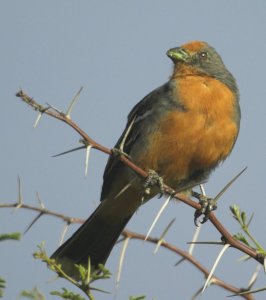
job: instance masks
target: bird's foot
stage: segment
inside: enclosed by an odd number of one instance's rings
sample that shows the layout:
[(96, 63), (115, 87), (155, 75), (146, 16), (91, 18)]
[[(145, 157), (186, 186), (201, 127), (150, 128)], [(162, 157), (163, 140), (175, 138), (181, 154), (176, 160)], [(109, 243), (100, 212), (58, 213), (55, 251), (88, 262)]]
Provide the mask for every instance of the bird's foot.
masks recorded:
[(203, 214), (204, 216), (200, 222), (202, 224), (206, 222), (209, 218), (210, 213), (215, 210), (217, 209), (217, 200), (201, 194), (194, 191), (192, 191), (192, 196), (198, 199), (201, 206), (201, 208), (195, 211), (194, 218), (194, 222), (197, 227), (198, 225), (198, 220)]
[(121, 149), (117, 148), (112, 148), (111, 150), (113, 155), (116, 156), (125, 156), (125, 157), (130, 159), (131, 157)]
[(157, 172), (153, 170), (149, 170), (148, 172), (148, 176), (146, 177), (144, 182), (145, 194), (150, 194), (151, 190), (151, 186), (152, 187), (157, 185), (159, 188), (159, 197), (162, 197), (164, 193), (164, 183), (162, 177), (159, 176)]

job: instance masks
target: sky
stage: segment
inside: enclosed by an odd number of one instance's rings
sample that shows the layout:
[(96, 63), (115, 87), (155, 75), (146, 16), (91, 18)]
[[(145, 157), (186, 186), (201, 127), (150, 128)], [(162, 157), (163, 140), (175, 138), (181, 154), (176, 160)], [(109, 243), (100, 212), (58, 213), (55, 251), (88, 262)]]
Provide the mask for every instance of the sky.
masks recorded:
[[(73, 120), (93, 138), (107, 147), (112, 147), (124, 128), (128, 112), (138, 101), (155, 88), (167, 81), (172, 69), (172, 63), (165, 54), (167, 50), (193, 40), (203, 40), (214, 46), (221, 55), (226, 65), (236, 78), (240, 89), (240, 102), (242, 114), (240, 134), (231, 156), (213, 173), (205, 187), (208, 195), (215, 196), (228, 181), (247, 165), (247, 170), (223, 196), (219, 203), (217, 217), (233, 235), (239, 231), (239, 226), (233, 219), (229, 210), (230, 205), (237, 204), (250, 215), (255, 214), (250, 230), (265, 248), (265, 197), (263, 189), (265, 185), (266, 121), (265, 87), (266, 51), (266, 2), (262, 0), (250, 1), (245, 0), (223, 1), (212, 0), (186, 1), (173, 0), (97, 1), (70, 1), (2, 0), (0, 12), (1, 58), (0, 63), (1, 96), (0, 127), (1, 140), (0, 203), (15, 203), (18, 197), (17, 176), (21, 178), (24, 204), (39, 206), (36, 191), (46, 208), (69, 216), (87, 218), (96, 207), (99, 201), (104, 166), (108, 157), (104, 154), (93, 150), (89, 163), (88, 177), (84, 176), (85, 153), (81, 151), (57, 158), (51, 156), (69, 149), (79, 146), (79, 136), (65, 124), (44, 116), (37, 128), (32, 129), (37, 114), (16, 98), (15, 93), (21, 88), (42, 104), (48, 103), (64, 111), (79, 88), (84, 87), (79, 101), (72, 114)], [(180, 257), (162, 248), (154, 255), (154, 245), (130, 240), (118, 290), (114, 293), (118, 260), (121, 250), (121, 244), (115, 247), (106, 265), (114, 275), (110, 280), (97, 282), (96, 286), (110, 291), (113, 295), (95, 294), (98, 300), (113, 299), (126, 299), (130, 296), (146, 295), (148, 299), (189, 299), (204, 283), (204, 276), (187, 262), (174, 266)], [(23, 289), (29, 290), (36, 286), (50, 299), (49, 292), (65, 286), (77, 292), (75, 288), (62, 279), (54, 280), (54, 274), (42, 263), (33, 259), (32, 254), (43, 240), (50, 255), (57, 247), (64, 225), (63, 221), (50, 216), (44, 216), (18, 241), (3, 241), (0, 246), (0, 276), (6, 279), (5, 299), (15, 299)], [(174, 202), (169, 204), (153, 231), (152, 236), (159, 236), (170, 221), (176, 219), (165, 240), (182, 249), (187, 250), (195, 229), (193, 218), (194, 211), (181, 203)], [(256, 261), (238, 262), (244, 254), (229, 248), (214, 274), (237, 287), (246, 287), (257, 265)], [(21, 209), (1, 209), (0, 227), (2, 233), (17, 231), (23, 232), (37, 214)], [(145, 234), (157, 212), (163, 203), (163, 199), (154, 199), (141, 207), (126, 228)], [(220, 250), (219, 246), (196, 246), (195, 256), (207, 269), (211, 267)], [(216, 241), (221, 237), (209, 222), (202, 227), (199, 240)], [(223, 299), (231, 293), (211, 285), (200, 299)], [(254, 287), (260, 288), (266, 285), (263, 271)], [(74, 225), (68, 230), (67, 237), (79, 227)], [(265, 294), (257, 294), (255, 299), (265, 299)]]

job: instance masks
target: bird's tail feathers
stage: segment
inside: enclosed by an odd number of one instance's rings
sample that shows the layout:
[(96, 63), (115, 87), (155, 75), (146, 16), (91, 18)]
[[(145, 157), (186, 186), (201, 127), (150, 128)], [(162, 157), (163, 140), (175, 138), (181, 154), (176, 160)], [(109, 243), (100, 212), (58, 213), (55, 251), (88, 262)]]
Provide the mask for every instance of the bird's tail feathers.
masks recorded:
[(61, 264), (64, 271), (71, 277), (76, 277), (77, 270), (74, 266), (74, 264), (80, 264), (87, 268), (89, 257), (93, 269), (97, 268), (99, 264), (104, 264), (106, 261), (113, 247), (122, 231), (131, 217), (131, 215), (118, 221), (116, 218), (115, 222), (106, 218), (104, 218), (102, 212), (104, 208), (101, 203), (95, 211), (85, 223), (63, 244), (52, 254), (51, 258), (55, 259), (57, 263)]

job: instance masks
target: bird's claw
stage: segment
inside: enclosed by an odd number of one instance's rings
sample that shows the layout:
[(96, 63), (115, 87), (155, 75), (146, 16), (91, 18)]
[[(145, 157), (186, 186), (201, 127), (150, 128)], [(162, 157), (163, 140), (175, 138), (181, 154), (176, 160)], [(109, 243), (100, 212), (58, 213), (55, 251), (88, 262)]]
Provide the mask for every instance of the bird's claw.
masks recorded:
[(201, 208), (196, 210), (194, 216), (194, 222), (197, 227), (198, 225), (198, 220), (203, 214), (204, 216), (200, 222), (202, 224), (208, 221), (210, 213), (215, 210), (217, 209), (217, 203), (216, 199), (211, 198), (201, 194), (197, 193), (193, 191), (193, 196), (199, 200), (199, 204), (201, 205)]
[(144, 182), (145, 194), (150, 194), (150, 189), (151, 187), (156, 185), (158, 186), (160, 191), (159, 192), (159, 197), (162, 197), (164, 193), (164, 183), (162, 177), (159, 176), (157, 172), (153, 170), (149, 170), (148, 172), (148, 176), (146, 177)]
[(116, 148), (112, 148), (111, 150), (113, 155), (116, 156), (121, 156), (121, 155), (125, 156), (125, 157), (130, 159), (131, 158), (130, 155), (129, 155), (122, 150), (123, 149)]

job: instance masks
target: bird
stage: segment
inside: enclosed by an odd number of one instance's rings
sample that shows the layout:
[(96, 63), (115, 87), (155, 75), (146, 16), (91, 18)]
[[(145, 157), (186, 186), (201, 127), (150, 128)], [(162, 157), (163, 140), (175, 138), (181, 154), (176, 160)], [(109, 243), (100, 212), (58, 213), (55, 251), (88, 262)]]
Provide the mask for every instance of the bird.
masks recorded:
[[(193, 187), (208, 179), (212, 171), (228, 157), (233, 148), (239, 133), (241, 113), (239, 103), (239, 90), (235, 79), (223, 62), (221, 57), (213, 47), (206, 42), (200, 41), (191, 41), (181, 46), (169, 49), (166, 53), (173, 63), (173, 70), (167, 82), (151, 92), (133, 107), (128, 116), (126, 127), (114, 148), (126, 155), (134, 163), (147, 172), (153, 171), (169, 186), (174, 189), (185, 193)], [(160, 193), (160, 187), (154, 183), (149, 189), (145, 188), (145, 180), (122, 162), (114, 155), (110, 155), (104, 172), (100, 204), (80, 228), (53, 253), (51, 258), (61, 265), (64, 272), (73, 278), (78, 278), (77, 270), (73, 265), (78, 264), (87, 267), (89, 258), (93, 269), (97, 269), (100, 264), (105, 264), (118, 238), (128, 222), (141, 205)]]

